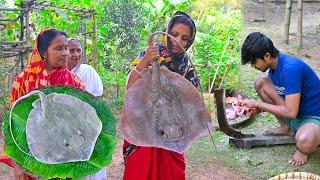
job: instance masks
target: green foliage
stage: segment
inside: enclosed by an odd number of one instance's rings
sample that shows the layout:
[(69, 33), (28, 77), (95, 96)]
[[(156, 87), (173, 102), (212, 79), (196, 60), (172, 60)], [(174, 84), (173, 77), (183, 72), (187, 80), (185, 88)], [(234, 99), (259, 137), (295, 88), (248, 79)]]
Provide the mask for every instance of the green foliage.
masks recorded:
[[(234, 9), (230, 9), (226, 11), (222, 8), (218, 9), (212, 8), (207, 15), (202, 15), (198, 22), (198, 28), (199, 32), (195, 44), (195, 63), (199, 66), (198, 70), (202, 81), (202, 86), (207, 88), (214, 79), (215, 85), (218, 86), (222, 80), (222, 79), (227, 68), (228, 71), (224, 84), (224, 88), (234, 88), (238, 86), (239, 79), (238, 75), (239, 70), (238, 55), (237, 49), (240, 41), (239, 34), (241, 30), (241, 11)], [(231, 64), (229, 68), (227, 64)]]
[(2, 8), (7, 6), (7, 4), (6, 0), (0, 0), (0, 7)]
[[(20, 32), (19, 30), (21, 29), (19, 22), (16, 22), (6, 21), (1, 23), (3, 23), (6, 29), (1, 30), (0, 33), (0, 41), (15, 41), (19, 40)], [(0, 16), (2, 15), (4, 19), (9, 19), (13, 20), (17, 18), (18, 16), (19, 15), (15, 12), (10, 12), (4, 11), (6, 12), (0, 12), (1, 13)]]
[[(115, 149), (116, 141), (115, 137), (116, 131), (116, 121), (110, 110), (106, 106), (104, 101), (94, 99), (89, 95), (76, 89), (64, 87), (51, 87), (42, 90), (46, 95), (54, 92), (68, 94), (76, 97), (90, 104), (96, 111), (103, 125), (102, 130), (96, 142), (93, 152), (89, 161), (58, 164), (47, 164), (37, 161), (34, 157), (28, 156), (21, 152), (14, 143), (9, 131), (9, 113), (7, 113), (3, 123), (3, 127), (2, 128), (4, 133), (6, 146), (4, 151), (16, 162), (31, 173), (46, 178), (56, 178), (54, 177), (65, 178), (69, 177), (74, 178), (82, 177), (96, 172), (111, 163), (112, 155)], [(32, 103), (39, 97), (31, 96), (17, 104), (14, 108), (12, 118), (13, 134), (18, 144), (24, 151), (29, 152), (28, 145), (26, 141), (26, 121), (30, 112), (32, 109)]]
[[(95, 21), (97, 25), (97, 55), (95, 60), (99, 64), (94, 64), (102, 78), (106, 93), (105, 97), (114, 104), (116, 109), (119, 109), (123, 100), (125, 84), (125, 78), (129, 70), (132, 60), (143, 50), (147, 47), (147, 41), (150, 34), (157, 30), (163, 30), (172, 16), (178, 9), (189, 13), (196, 23), (198, 33), (193, 47), (192, 56), (197, 67), (201, 78), (202, 86), (208, 86), (209, 78), (211, 82), (214, 77), (216, 66), (220, 59), (223, 64), (234, 61), (225, 80), (224, 87), (234, 87), (238, 85), (238, 70), (239, 66), (237, 62), (238, 54), (237, 49), (239, 45), (239, 32), (241, 29), (241, 13), (239, 9), (241, 2), (234, 0), (183, 0), (178, 3), (168, 0), (139, 0), (135, 1), (127, 0), (54, 0), (47, 1), (53, 3), (55, 7), (50, 6), (43, 9), (35, 9), (30, 13), (31, 33), (31, 38), (34, 40), (37, 34), (42, 30), (46, 28), (51, 27), (63, 30), (67, 33), (69, 37), (80, 39), (83, 42), (85, 36), (84, 32), (92, 32), (94, 27), (93, 14), (76, 12), (70, 9), (84, 9), (95, 13)], [(0, 32), (0, 40), (4, 40), (15, 41), (19, 39), (20, 31), (19, 22), (9, 24), (6, 29)], [(90, 63), (94, 60), (93, 52), (94, 48), (93, 39), (93, 33), (88, 33), (86, 44), (86, 56)], [(220, 82), (226, 66), (222, 65), (219, 69), (216, 78), (216, 82)], [(5, 14), (6, 17), (17, 16), (17, 11)], [(222, 56), (223, 49), (227, 46), (225, 52)]]
[(162, 30), (164, 29), (169, 18), (175, 10), (183, 10), (190, 6), (191, 1), (187, 1), (177, 5), (170, 4), (169, 1), (164, 0), (162, 6), (155, 6), (159, 1), (155, 2), (151, 0), (147, 1), (116, 0), (103, 5), (96, 12), (102, 11), (105, 13), (105, 17), (102, 21), (103, 26), (99, 26), (99, 40), (98, 47), (103, 49), (104, 54), (99, 53), (99, 61), (101, 65), (97, 68), (103, 80), (106, 89), (110, 94), (113, 89), (115, 89), (114, 96), (110, 98), (114, 103), (116, 110), (122, 107), (126, 76), (130, 68), (131, 63), (136, 56), (147, 46), (147, 41), (151, 33), (157, 30)]
[(3, 96), (5, 97), (0, 97), (0, 106), (3, 105), (7, 106), (9, 104), (9, 100), (8, 96)]
[(136, 55), (136, 47), (139, 47), (141, 40), (141, 30), (145, 29), (149, 20), (143, 7), (143, 4), (137, 1), (125, 0), (117, 0), (115, 1), (111, 1), (106, 4), (103, 4), (97, 12), (102, 14), (101, 24), (98, 28), (98, 48), (102, 50), (98, 58), (101, 64), (98, 68), (99, 73), (101, 76), (107, 91), (112, 87), (115, 87), (114, 97), (122, 97), (124, 93), (125, 82), (125, 78), (131, 62)]

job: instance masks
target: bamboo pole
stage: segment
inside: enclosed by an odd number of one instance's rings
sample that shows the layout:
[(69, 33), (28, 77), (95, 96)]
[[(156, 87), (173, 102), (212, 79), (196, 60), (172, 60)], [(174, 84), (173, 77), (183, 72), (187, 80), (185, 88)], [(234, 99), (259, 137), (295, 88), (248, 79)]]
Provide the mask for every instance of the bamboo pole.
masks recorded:
[[(208, 81), (208, 91), (210, 94), (210, 88), (211, 80), (210, 82), (211, 79), (209, 74)], [(207, 69), (207, 73), (209, 73), (210, 72), (210, 68), (208, 64), (206, 67)], [(206, 62), (209, 63), (209, 62), (210, 61)]]
[(0, 8), (0, 11), (23, 11), (23, 9), (11, 8)]
[(16, 19), (0, 19), (0, 21), (14, 21)]
[[(206, 68), (214, 68), (218, 66), (218, 65), (219, 64), (212, 64), (208, 65), (200, 64), (195, 64), (195, 67)], [(221, 63), (219, 66), (227, 66), (231, 63)]]
[[(280, 4), (281, 3), (286, 3), (286, 0), (267, 0), (267, 2)], [(304, 3), (320, 3), (320, 0), (304, 0)], [(293, 3), (297, 3), (299, 1), (297, 0), (293, 0)]]
[(287, 0), (286, 3), (285, 18), (284, 34), (285, 38), (285, 43), (288, 44), (289, 42), (289, 34), (290, 24), (291, 14), (292, 4), (292, 0)]
[[(20, 29), (21, 27), (20, 32), (20, 36), (19, 41), (23, 42), (24, 34), (24, 28), (23, 30), (24, 24), (24, 16), (20, 16)], [(23, 59), (22, 53), (20, 52), (19, 52), (20, 66), (21, 70), (25, 69), (24, 68)], [(22, 10), (20, 12), (22, 15), (24, 11)]]
[(98, 62), (97, 61), (97, 28), (96, 17), (94, 13), (93, 15), (93, 33), (94, 31), (93, 36), (93, 61), (94, 65), (93, 63), (95, 69), (97, 69)]
[(303, 0), (299, 0), (298, 3), (298, 48), (301, 49), (302, 47), (302, 29), (303, 25), (302, 27), (303, 21)]
[(232, 64), (233, 63), (228, 63), (228, 67), (227, 65), (226, 68), (221, 80), (218, 87), (219, 87), (220, 90), (222, 86), (222, 85), (227, 74)]
[(29, 15), (29, 11), (27, 11), (25, 16), (26, 22), (25, 21), (26, 35), (26, 41), (28, 45), (30, 38), (30, 26)]
[(86, 25), (84, 22), (83, 26), (83, 30), (84, 34), (83, 39), (84, 37), (83, 42), (83, 58), (84, 62), (87, 62), (86, 52), (87, 46), (87, 36), (86, 29)]
[[(20, 32), (20, 36), (19, 41), (22, 42), (23, 42), (24, 36), (24, 17), (22, 16), (20, 18), (20, 29), (21, 27)], [(20, 12), (22, 15), (23, 12), (23, 10), (21, 10)]]
[(211, 85), (209, 89), (209, 92), (207, 93), (211, 93), (212, 90), (214, 86), (215, 81), (219, 71), (220, 67), (221, 63), (222, 64), (221, 62), (225, 52), (230, 40), (230, 37), (229, 37), (225, 45), (222, 53), (219, 60), (217, 68), (214, 75), (213, 79), (211, 83)]

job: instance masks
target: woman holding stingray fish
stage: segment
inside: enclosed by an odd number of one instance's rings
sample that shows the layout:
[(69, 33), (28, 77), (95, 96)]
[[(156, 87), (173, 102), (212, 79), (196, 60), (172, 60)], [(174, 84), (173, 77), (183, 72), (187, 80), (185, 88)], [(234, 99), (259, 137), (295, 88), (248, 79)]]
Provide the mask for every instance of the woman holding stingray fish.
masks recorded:
[[(159, 179), (168, 180), (176, 180), (185, 179), (185, 162), (184, 155), (179, 153), (160, 148), (152, 147), (146, 147), (136, 146), (124, 140), (123, 151), (125, 162), (125, 170), (123, 179), (128, 180), (132, 179), (151, 180)], [(199, 79), (195, 76), (193, 68), (188, 64), (188, 57), (180, 47), (179, 44), (165, 35), (163, 35), (162, 43), (157, 44), (154, 42), (149, 45), (146, 51), (142, 52), (132, 63), (134, 67), (128, 76), (128, 79), (126, 89), (128, 90), (140, 77), (140, 72), (147, 68), (152, 61), (159, 59), (160, 64), (167, 67), (170, 71), (175, 72), (183, 76), (191, 82), (194, 86), (199, 87)], [(193, 20), (185, 13), (179, 11), (178, 10), (169, 22), (167, 29), (168, 34), (172, 35), (184, 48), (186, 50), (191, 46), (194, 41), (196, 30)]]

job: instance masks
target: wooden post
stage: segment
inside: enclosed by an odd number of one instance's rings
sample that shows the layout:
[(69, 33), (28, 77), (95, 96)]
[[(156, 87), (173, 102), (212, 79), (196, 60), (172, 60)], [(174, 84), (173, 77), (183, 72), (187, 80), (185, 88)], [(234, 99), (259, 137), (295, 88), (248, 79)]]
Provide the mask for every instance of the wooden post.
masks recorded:
[[(21, 26), (20, 36), (19, 40), (22, 41), (24, 40), (24, 16), (20, 16), (20, 28)], [(23, 56), (21, 52), (19, 53), (20, 65), (20, 69), (22, 70), (24, 69)], [(24, 10), (21, 10), (20, 13), (23, 14), (24, 12)]]
[(303, 21), (303, 0), (299, 0), (298, 3), (298, 29), (297, 27), (298, 31), (298, 48), (301, 49), (302, 47), (302, 29), (303, 25), (302, 27)]
[(225, 45), (219, 60), (217, 69), (216, 69), (211, 85), (209, 89), (209, 92), (207, 93), (211, 93), (215, 84), (216, 79), (219, 71), (223, 56), (225, 53), (227, 46), (229, 45), (230, 37), (228, 37), (228, 39)]
[(26, 12), (26, 40), (27, 44), (30, 38), (30, 34), (29, 23), (29, 12)]
[(25, 15), (26, 20), (25, 24), (26, 32), (26, 41), (28, 45), (30, 38), (30, 29), (29, 14), (29, 7), (25, 8), (27, 9), (27, 11)]
[[(26, 27), (25, 36), (25, 44), (28, 45), (29, 45), (30, 39), (31, 39), (30, 36), (30, 10), (29, 12), (31, 4), (30, 2), (24, 2), (24, 7), (26, 12), (25, 15), (25, 29)], [(27, 55), (20, 52), (20, 63), (21, 71), (23, 71), (24, 67), (24, 55)]]
[(285, 38), (285, 43), (288, 44), (289, 42), (289, 34), (290, 24), (291, 14), (292, 4), (292, 0), (287, 0), (286, 3), (285, 18), (284, 34)]
[(83, 41), (83, 61), (87, 63), (86, 51), (87, 47), (87, 34), (86, 27), (86, 23), (84, 23), (83, 26), (84, 37), (82, 38), (84, 38)]
[(97, 61), (97, 26), (95, 14), (93, 14), (93, 29), (94, 27), (93, 32), (93, 63), (95, 64), (93, 64), (95, 69), (97, 69), (98, 62)]
[(210, 77), (210, 73), (209, 75), (210, 71), (210, 68), (208, 63), (210, 62), (208, 60), (207, 65), (207, 73), (209, 74), (208, 81), (208, 93), (212, 93), (210, 91), (210, 86), (211, 82), (210, 79), (211, 81)]
[[(20, 16), (20, 26), (21, 30), (20, 31), (20, 36), (19, 40), (22, 41), (23, 41), (24, 37), (24, 16)], [(25, 11), (23, 10), (21, 10), (20, 13), (21, 14)]]

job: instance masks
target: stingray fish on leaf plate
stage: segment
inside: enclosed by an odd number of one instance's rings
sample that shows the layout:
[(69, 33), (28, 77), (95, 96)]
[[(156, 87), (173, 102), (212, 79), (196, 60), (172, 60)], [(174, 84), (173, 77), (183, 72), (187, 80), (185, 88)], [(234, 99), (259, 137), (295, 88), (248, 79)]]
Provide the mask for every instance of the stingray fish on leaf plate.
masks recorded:
[(70, 95), (53, 93), (47, 96), (40, 91), (33, 91), (33, 93), (37, 93), (41, 98), (33, 102), (33, 109), (30, 113), (26, 125), (27, 142), (31, 152), (38, 161), (49, 164), (56, 164), (70, 162), (86, 161), (89, 160), (94, 148), (95, 143), (102, 128), (102, 124), (93, 107), (77, 98)]
[(181, 153), (185, 152), (190, 145), (194, 142), (196, 138), (208, 133), (212, 127), (210, 114), (204, 104), (203, 99), (197, 89), (186, 79), (179, 74), (171, 71), (165, 67), (161, 67), (157, 61), (153, 61), (152, 68), (147, 68), (141, 72), (141, 78), (136, 81), (127, 91), (124, 105), (121, 116), (122, 128), (126, 140), (134, 145), (150, 147), (157, 147)]
[[(101, 99), (97, 99), (79, 89), (61, 86), (51, 86), (39, 90), (33, 91), (18, 99), (13, 105), (10, 112), (7, 112), (3, 122), (2, 128), (6, 145), (4, 151), (10, 156), (12, 160), (27, 172), (35, 176), (47, 179), (56, 178), (60, 178), (64, 179), (68, 178), (77, 179), (96, 173), (111, 163), (112, 159), (112, 155), (115, 150), (116, 142), (116, 120), (111, 111), (106, 105), (106, 102)], [(37, 94), (40, 98), (34, 95)]]

